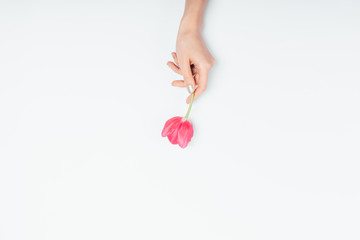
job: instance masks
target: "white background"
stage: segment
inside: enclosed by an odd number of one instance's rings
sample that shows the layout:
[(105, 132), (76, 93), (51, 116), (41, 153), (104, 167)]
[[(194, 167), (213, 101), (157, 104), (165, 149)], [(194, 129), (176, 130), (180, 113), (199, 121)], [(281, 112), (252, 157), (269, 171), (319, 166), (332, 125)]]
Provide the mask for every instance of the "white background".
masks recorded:
[(206, 10), (203, 34), (216, 63), (211, 71), (207, 90), (194, 103), (190, 117), (194, 127), (194, 137), (185, 150), (160, 136), (166, 119), (187, 113), (186, 89), (171, 86), (171, 80), (182, 79), (165, 66), (175, 48), (176, 36), (185, 1), (112, 0), (22, 1), (0, 0), (0, 240), (69, 240), (118, 239), (195, 240), (272, 239), (276, 240), (317, 239), (360, 239), (360, 147), (360, 13), (360, 2), (353, 0), (308, 0), (298, 1), (232, 0), (210, 1)]

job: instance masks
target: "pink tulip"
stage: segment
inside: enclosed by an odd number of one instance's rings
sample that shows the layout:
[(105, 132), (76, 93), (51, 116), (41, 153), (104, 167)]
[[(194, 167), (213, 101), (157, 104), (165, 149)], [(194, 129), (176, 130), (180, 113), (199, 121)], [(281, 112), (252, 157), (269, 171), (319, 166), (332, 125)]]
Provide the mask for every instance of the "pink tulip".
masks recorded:
[(185, 117), (176, 116), (166, 121), (166, 122), (161, 134), (163, 138), (167, 136), (169, 140), (172, 144), (178, 144), (181, 148), (185, 148), (191, 140), (191, 139), (193, 135), (193, 127), (191, 122), (187, 119), (189, 115), (193, 101), (194, 93), (192, 93), (188, 111)]
[(172, 144), (178, 144), (181, 148), (185, 148), (191, 140), (191, 139), (193, 135), (193, 127), (190, 121), (182, 117), (178, 116), (176, 116), (166, 121), (165, 125), (162, 132), (162, 136), (165, 137), (167, 136), (169, 140)]

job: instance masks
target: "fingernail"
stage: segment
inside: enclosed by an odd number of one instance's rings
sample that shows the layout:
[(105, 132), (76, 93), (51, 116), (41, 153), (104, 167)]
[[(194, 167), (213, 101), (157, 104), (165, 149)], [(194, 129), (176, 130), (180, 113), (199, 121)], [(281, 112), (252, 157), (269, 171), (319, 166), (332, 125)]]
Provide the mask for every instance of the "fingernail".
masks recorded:
[(187, 84), (187, 89), (190, 94), (194, 91), (193, 87), (190, 83), (188, 86)]

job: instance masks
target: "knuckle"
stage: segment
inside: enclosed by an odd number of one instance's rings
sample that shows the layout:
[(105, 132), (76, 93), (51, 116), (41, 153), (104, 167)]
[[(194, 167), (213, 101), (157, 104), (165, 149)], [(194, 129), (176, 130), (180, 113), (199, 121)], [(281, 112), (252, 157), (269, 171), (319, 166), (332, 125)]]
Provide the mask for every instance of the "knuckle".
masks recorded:
[(210, 58), (210, 60), (203, 63), (203, 65), (204, 69), (205, 69), (209, 70), (214, 64), (214, 60), (211, 60)]
[(210, 69), (212, 65), (211, 62), (207, 62), (205, 63), (204, 64), (204, 68), (206, 69)]

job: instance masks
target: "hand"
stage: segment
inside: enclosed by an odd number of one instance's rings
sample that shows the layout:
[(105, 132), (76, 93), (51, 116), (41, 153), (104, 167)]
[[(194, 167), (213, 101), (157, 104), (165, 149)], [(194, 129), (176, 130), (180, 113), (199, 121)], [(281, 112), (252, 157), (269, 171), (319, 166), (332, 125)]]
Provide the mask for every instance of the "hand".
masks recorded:
[[(184, 80), (176, 80), (172, 82), (172, 86), (185, 87), (188, 85), (192, 85), (195, 92), (194, 95), (194, 101), (205, 91), (207, 87), (208, 75), (210, 70), (214, 64), (215, 60), (210, 53), (207, 48), (199, 31), (185, 31), (180, 27), (177, 39), (176, 48), (176, 53), (172, 53), (175, 62), (168, 62), (168, 65), (176, 72), (184, 77)], [(186, 98), (186, 103), (190, 104), (191, 94)]]
[[(173, 58), (174, 62), (168, 61), (167, 64), (174, 72), (178, 74), (183, 76), (183, 74), (179, 66), (179, 64), (176, 52), (172, 52), (171, 54)], [(172, 86), (182, 87), (186, 87), (184, 80), (175, 80), (172, 82)], [(191, 65), (191, 69), (193, 78), (194, 78), (196, 83), (198, 82), (199, 75), (194, 68), (194, 65)]]

